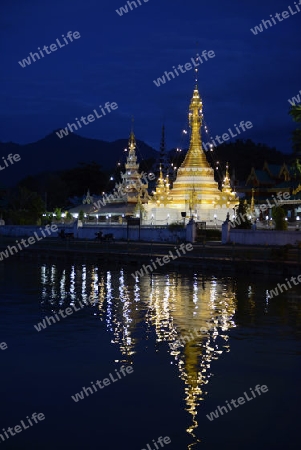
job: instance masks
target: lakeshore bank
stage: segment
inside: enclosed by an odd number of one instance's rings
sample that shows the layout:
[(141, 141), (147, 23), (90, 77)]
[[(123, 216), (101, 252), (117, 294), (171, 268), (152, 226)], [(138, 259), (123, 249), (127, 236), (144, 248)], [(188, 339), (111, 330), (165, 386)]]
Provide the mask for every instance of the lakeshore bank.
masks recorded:
[[(286, 276), (300, 274), (301, 268), (301, 248), (294, 246), (250, 246), (229, 244), (224, 246), (219, 242), (207, 242), (203, 243), (194, 243), (192, 251), (169, 263), (169, 267), (178, 270), (196, 270), (220, 272), (229, 274), (238, 273), (245, 273), (267, 275), (273, 274)], [(100, 242), (96, 240), (87, 240), (69, 239), (63, 240), (56, 238), (47, 238), (12, 256), (5, 261), (9, 261), (15, 258), (36, 258), (40, 261), (59, 260), (70, 260), (81, 261), (85, 263), (92, 262), (104, 263), (114, 267), (125, 266), (133, 267), (149, 263), (150, 259), (164, 256), (170, 251), (174, 251), (176, 244), (148, 242), (124, 241)], [(0, 252), (7, 246), (14, 242), (13, 238), (0, 236)], [(164, 272), (164, 266), (161, 270), (158, 266), (157, 272)]]

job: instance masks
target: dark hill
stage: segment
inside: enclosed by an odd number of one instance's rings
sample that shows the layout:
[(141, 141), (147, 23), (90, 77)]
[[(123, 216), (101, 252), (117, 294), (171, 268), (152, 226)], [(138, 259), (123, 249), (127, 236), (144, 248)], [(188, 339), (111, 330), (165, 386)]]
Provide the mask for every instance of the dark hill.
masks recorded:
[[(2, 156), (6, 158), (9, 153), (15, 154), (16, 153), (20, 154), (21, 160), (6, 168), (0, 172), (2, 185), (11, 186), (27, 176), (45, 172), (54, 172), (75, 167), (80, 162), (89, 162), (94, 161), (101, 165), (104, 169), (110, 169), (115, 167), (118, 161), (124, 161), (125, 154), (124, 150), (128, 144), (128, 139), (121, 139), (110, 142), (82, 137), (73, 133), (61, 139), (54, 132), (39, 141), (30, 144), (22, 145), (11, 143), (0, 143), (0, 161), (2, 161)], [(153, 157), (156, 158), (158, 154), (155, 150), (142, 141), (137, 140), (137, 154), (139, 161)]]
[[(0, 182), (2, 186), (11, 186), (30, 175), (54, 172), (74, 168), (81, 162), (88, 163), (94, 161), (100, 165), (104, 171), (115, 169), (117, 162), (124, 162), (127, 154), (124, 150), (128, 144), (128, 139), (121, 139), (111, 142), (81, 137), (73, 133), (61, 139), (53, 131), (53, 133), (34, 143), (23, 145), (12, 143), (0, 143), (0, 161), (10, 153), (19, 153), (22, 160), (9, 166), (0, 172)], [(206, 156), (211, 166), (215, 167), (217, 161), (221, 162), (220, 166), (223, 171), (226, 162), (229, 161), (230, 173), (235, 169), (236, 180), (245, 181), (253, 166), (261, 169), (265, 160), (271, 164), (291, 163), (292, 155), (284, 154), (274, 148), (269, 147), (264, 144), (257, 144), (250, 140), (244, 141), (238, 140), (234, 142), (225, 143), (215, 148), (213, 152), (206, 152)], [(143, 166), (143, 161), (151, 158), (155, 159), (159, 156), (158, 152), (142, 141), (137, 140), (137, 156), (142, 170), (148, 170)], [(185, 157), (186, 151), (179, 153), (174, 149), (169, 152), (170, 161), (178, 168)]]

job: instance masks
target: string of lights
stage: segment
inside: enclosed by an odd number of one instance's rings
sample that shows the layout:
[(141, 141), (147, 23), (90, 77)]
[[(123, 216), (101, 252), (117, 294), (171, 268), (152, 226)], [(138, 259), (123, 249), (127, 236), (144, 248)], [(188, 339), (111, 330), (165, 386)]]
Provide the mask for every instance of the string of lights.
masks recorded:
[(175, 179), (177, 174), (179, 158), (180, 154), (182, 151), (187, 145), (187, 141), (188, 133), (186, 130), (187, 124), (187, 120), (186, 120), (183, 126), (183, 128), (178, 139), (178, 144), (176, 148), (176, 152), (172, 155), (171, 162), (171, 166), (173, 173), (173, 179)]
[[(215, 148), (213, 144), (210, 144), (210, 148), (209, 155), (212, 161), (212, 165), (221, 183), (223, 182), (223, 175), (221, 174), (225, 173), (225, 167), (222, 167), (223, 164), (220, 164), (220, 160), (219, 162), (215, 154)], [(203, 130), (208, 137), (207, 139), (209, 140), (211, 135), (212, 135), (210, 132), (207, 124), (203, 116)]]

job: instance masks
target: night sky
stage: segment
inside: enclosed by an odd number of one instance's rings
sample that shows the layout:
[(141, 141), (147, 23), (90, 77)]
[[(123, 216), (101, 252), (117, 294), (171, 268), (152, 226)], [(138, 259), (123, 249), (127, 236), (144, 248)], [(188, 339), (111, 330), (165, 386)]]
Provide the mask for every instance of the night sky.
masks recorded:
[[(187, 146), (188, 135), (184, 135), (182, 130), (187, 128), (187, 113), (194, 85), (194, 70), (187, 71), (157, 88), (153, 81), (174, 67), (191, 62), (191, 58), (205, 50), (214, 52), (216, 56), (199, 66), (199, 89), (202, 97), (204, 118), (212, 136), (225, 133), (243, 120), (252, 122), (253, 128), (239, 136), (271, 145), (285, 152), (291, 152), (290, 135), (295, 126), (288, 115), (290, 106), (288, 100), (298, 94), (301, 89), (301, 12), (297, 12), (294, 0), (212, 1), (190, 0), (140, 0), (141, 5), (120, 16), (115, 10), (125, 5), (126, 0), (53, 0), (49, 3), (38, 0), (1, 1), (0, 25), (1, 80), (0, 87), (0, 141), (5, 142), (28, 143), (41, 139), (55, 130), (63, 128), (76, 117), (87, 116), (107, 102), (116, 102), (119, 108), (77, 131), (82, 136), (110, 141), (128, 137), (131, 125), (131, 116), (135, 117), (135, 135), (158, 150), (162, 123), (165, 123), (167, 148)], [(79, 31), (80, 37), (64, 46), (23, 68), (18, 63), (40, 48), (56, 43), (57, 38), (63, 46), (68, 31)], [(289, 5), (294, 13), (280, 22), (274, 18), (276, 24), (255, 35), (249, 30), (277, 13), (289, 10)]]

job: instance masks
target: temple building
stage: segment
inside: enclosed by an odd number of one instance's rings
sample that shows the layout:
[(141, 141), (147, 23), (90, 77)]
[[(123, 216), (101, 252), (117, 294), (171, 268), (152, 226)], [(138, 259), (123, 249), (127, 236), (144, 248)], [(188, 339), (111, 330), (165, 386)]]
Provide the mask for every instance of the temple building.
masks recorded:
[(156, 188), (150, 195), (148, 191), (148, 180), (146, 176), (139, 173), (139, 165), (136, 154), (136, 142), (133, 130), (131, 131), (128, 146), (128, 156), (125, 165), (125, 172), (120, 174), (122, 181), (116, 184), (112, 193), (105, 194), (102, 199), (96, 201), (89, 195), (89, 202), (70, 211), (73, 215), (81, 209), (90, 217), (96, 216), (97, 220), (118, 221), (123, 224), (123, 218), (127, 216), (140, 216), (143, 224), (164, 225), (179, 221), (192, 219), (199, 221), (221, 223), (226, 219), (228, 211), (232, 217), (235, 207), (238, 203), (238, 199), (232, 190), (227, 166), (224, 182), (221, 191), (214, 177), (214, 170), (209, 164), (202, 148), (201, 136), (202, 114), (202, 101), (196, 84), (189, 109), (189, 124), (191, 129), (190, 146), (185, 158), (178, 170), (172, 188), (170, 187), (169, 172), (166, 162), (164, 127), (163, 126), (160, 152), (159, 173)]
[[(255, 212), (257, 217), (261, 220), (265, 220), (267, 216), (271, 217), (272, 212), (270, 207), (264, 215), (259, 208), (261, 204), (266, 204), (268, 200), (274, 198), (281, 199), (281, 206), (285, 208), (288, 220), (300, 220), (301, 216), (301, 168), (298, 158), (294, 164), (289, 165), (285, 163), (281, 165), (271, 164), (266, 161), (261, 169), (256, 169), (252, 167), (249, 175), (246, 180), (239, 185), (236, 185), (237, 192), (244, 194), (247, 201), (251, 206), (251, 210)], [(285, 200), (282, 195), (286, 193), (289, 198)]]
[(140, 215), (143, 209), (143, 205), (149, 201), (148, 184), (146, 176), (139, 173), (139, 163), (137, 163), (135, 134), (131, 130), (128, 146), (128, 153), (127, 160), (125, 164), (125, 172), (121, 172), (121, 182), (116, 184), (114, 190), (110, 193), (105, 194), (101, 197), (92, 196), (89, 191), (83, 199), (81, 204), (69, 210), (74, 218), (78, 218), (80, 213), (84, 213), (85, 221), (94, 220), (105, 221), (109, 224), (115, 222), (123, 223), (123, 219), (127, 216)]
[[(147, 220), (153, 223), (168, 223), (181, 220), (184, 215), (188, 218), (192, 218), (198, 221), (205, 221), (207, 222), (216, 220), (225, 221), (228, 212), (233, 216), (233, 209), (238, 203), (238, 199), (231, 189), (228, 171), (228, 166), (222, 190), (218, 189), (218, 184), (214, 178), (214, 171), (209, 164), (202, 148), (201, 137), (202, 113), (202, 104), (197, 85), (194, 90), (189, 109), (189, 123), (191, 130), (190, 146), (186, 156), (182, 164), (178, 170), (176, 179), (171, 190), (169, 184), (168, 179), (162, 180), (162, 173), (161, 171), (156, 190), (146, 207), (147, 213)], [(164, 201), (162, 201), (162, 192), (164, 192)]]

